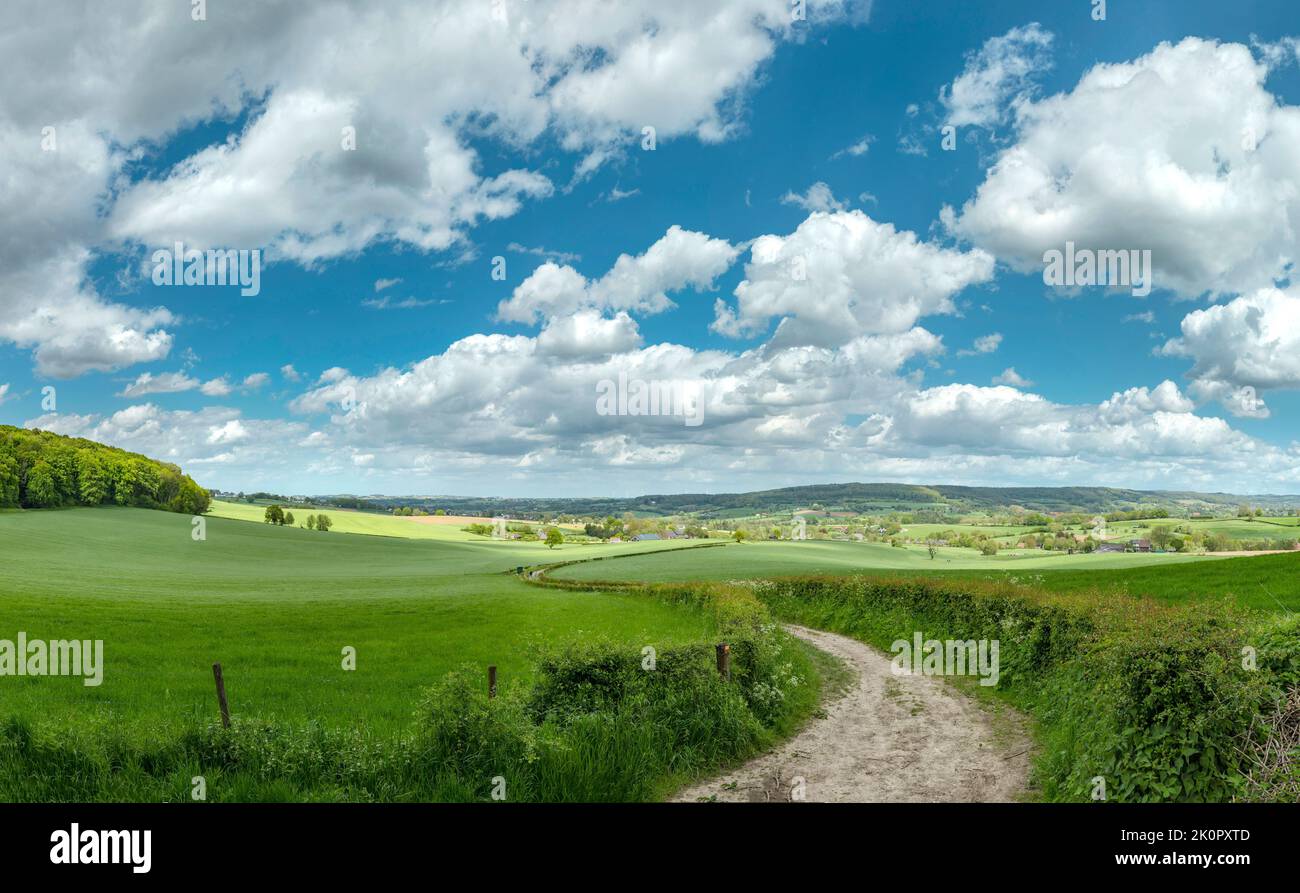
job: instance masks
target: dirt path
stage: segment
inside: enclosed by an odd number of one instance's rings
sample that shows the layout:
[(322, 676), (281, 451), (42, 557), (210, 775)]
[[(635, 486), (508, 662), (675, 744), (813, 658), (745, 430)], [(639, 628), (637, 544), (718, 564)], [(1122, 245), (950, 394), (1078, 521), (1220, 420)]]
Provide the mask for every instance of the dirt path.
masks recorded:
[(978, 802), (1015, 800), (1024, 789), (1028, 773), (1030, 741), (1023, 718), (1006, 707), (996, 712), (935, 677), (892, 675), (889, 657), (851, 638), (790, 625), (787, 631), (848, 662), (856, 677), (841, 698), (823, 705), (824, 713), (779, 747), (718, 778), (681, 790), (675, 801), (782, 801), (797, 799), (800, 778), (804, 800), (824, 802)]

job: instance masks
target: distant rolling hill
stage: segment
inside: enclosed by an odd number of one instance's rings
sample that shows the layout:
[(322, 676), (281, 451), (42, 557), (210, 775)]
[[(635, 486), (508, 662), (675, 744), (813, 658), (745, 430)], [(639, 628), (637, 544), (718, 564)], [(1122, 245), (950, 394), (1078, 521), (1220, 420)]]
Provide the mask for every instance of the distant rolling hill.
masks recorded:
[(876, 512), (928, 510), (943, 513), (1002, 510), (1017, 506), (1033, 511), (1102, 513), (1148, 507), (1166, 507), (1176, 516), (1194, 512), (1224, 514), (1244, 503), (1271, 511), (1285, 511), (1300, 507), (1300, 495), (1250, 495), (1185, 491), (1153, 491), (1100, 487), (972, 487), (952, 485), (919, 485), (884, 483), (847, 483), (800, 486), (743, 493), (654, 494), (627, 498), (495, 498), (448, 496), (396, 497), (372, 496), (361, 498), (350, 496), (312, 497), (316, 501), (381, 510), (404, 506), (440, 509), (452, 514), (487, 516), (499, 514), (525, 518), (562, 514), (585, 516), (616, 515), (631, 512), (641, 515), (691, 514), (703, 518), (724, 518), (816, 507), (827, 511)]

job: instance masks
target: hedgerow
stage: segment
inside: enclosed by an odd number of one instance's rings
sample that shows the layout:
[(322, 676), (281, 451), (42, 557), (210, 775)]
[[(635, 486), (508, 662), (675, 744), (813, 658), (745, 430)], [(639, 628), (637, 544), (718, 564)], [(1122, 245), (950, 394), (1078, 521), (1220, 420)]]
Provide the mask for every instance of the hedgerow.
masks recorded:
[(854, 635), (883, 648), (920, 630), (926, 639), (998, 639), (1002, 667), (996, 690), (1036, 718), (1042, 745), (1034, 774), (1048, 800), (1094, 800), (1102, 788), (1110, 801), (1220, 801), (1259, 796), (1261, 786), (1248, 773), (1252, 748), (1272, 727), (1259, 719), (1271, 715), (1300, 681), (1300, 636), (1297, 625), (1244, 612), (1225, 602), (1162, 607), (1146, 600), (1111, 594), (1056, 594), (1008, 584), (904, 578), (792, 578), (757, 585), (755, 594), (781, 619)]

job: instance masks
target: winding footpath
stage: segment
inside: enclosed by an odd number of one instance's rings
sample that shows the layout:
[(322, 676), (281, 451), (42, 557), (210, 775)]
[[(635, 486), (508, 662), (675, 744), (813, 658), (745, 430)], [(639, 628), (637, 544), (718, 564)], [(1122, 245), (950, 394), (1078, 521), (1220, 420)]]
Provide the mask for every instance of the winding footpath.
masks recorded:
[[(889, 656), (857, 640), (828, 632), (787, 624), (786, 631), (845, 662), (853, 676), (847, 687), (824, 698), (822, 708), (794, 736), (732, 771), (682, 789), (672, 798), (674, 802), (1005, 802), (1023, 799), (1028, 785), (1032, 744), (1027, 718), (1009, 706), (989, 704), (963, 693), (938, 677), (893, 674)], [(546, 571), (560, 565), (545, 565), (529, 571), (528, 580), (544, 584)]]
[(680, 802), (717, 801), (778, 802), (800, 800), (819, 802), (985, 802), (1018, 800), (1027, 784), (1031, 745), (1025, 719), (1009, 707), (992, 708), (933, 677), (893, 675), (889, 657), (854, 639), (796, 626), (785, 627), (792, 634), (845, 661), (856, 676), (842, 696), (830, 702), (803, 729), (773, 750), (720, 777), (682, 789), (673, 800)]

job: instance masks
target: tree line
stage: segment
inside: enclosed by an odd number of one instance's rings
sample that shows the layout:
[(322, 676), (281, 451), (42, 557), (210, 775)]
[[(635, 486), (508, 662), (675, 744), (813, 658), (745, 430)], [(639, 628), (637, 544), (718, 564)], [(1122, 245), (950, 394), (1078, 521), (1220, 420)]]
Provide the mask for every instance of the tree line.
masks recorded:
[(210, 494), (176, 466), (81, 438), (74, 438), (39, 430), (0, 425), (0, 508), (48, 508), (112, 504), (165, 510), (188, 514), (202, 514), (210, 508)]

